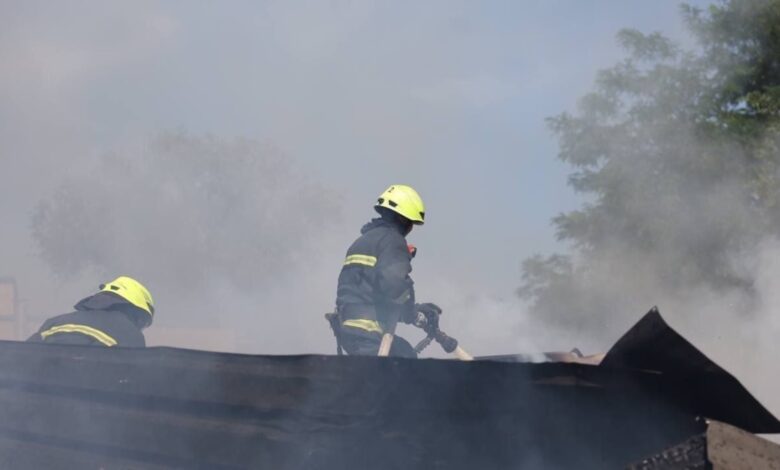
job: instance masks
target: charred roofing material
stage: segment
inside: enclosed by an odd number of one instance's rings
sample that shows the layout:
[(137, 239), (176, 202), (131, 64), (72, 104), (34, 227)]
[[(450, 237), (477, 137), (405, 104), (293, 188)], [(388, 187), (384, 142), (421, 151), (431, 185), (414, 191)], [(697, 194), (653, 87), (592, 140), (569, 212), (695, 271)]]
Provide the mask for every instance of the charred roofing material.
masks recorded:
[(739, 470), (772, 469), (780, 468), (780, 445), (771, 442), (730, 425), (716, 421), (709, 421), (706, 432), (693, 436), (682, 442), (626, 467), (629, 470), (697, 470), (718, 469)]
[(732, 424), (753, 433), (780, 433), (780, 421), (755, 399), (738, 380), (707, 357), (666, 323), (661, 316), (657, 308), (653, 308), (608, 351), (600, 366), (606, 368), (643, 370), (662, 374), (668, 381), (670, 389), (665, 392), (674, 395), (689, 408), (701, 416)]
[(619, 341), (599, 366), (573, 363), (520, 364), (489, 361), (469, 362), (362, 357), (314, 356), (260, 356), (216, 353), (168, 348), (125, 349), (0, 342), (0, 468), (133, 468), (414, 469), (619, 468), (705, 431), (703, 416), (720, 419), (752, 431), (779, 432), (778, 422), (729, 374), (691, 351), (689, 346), (652, 311)]

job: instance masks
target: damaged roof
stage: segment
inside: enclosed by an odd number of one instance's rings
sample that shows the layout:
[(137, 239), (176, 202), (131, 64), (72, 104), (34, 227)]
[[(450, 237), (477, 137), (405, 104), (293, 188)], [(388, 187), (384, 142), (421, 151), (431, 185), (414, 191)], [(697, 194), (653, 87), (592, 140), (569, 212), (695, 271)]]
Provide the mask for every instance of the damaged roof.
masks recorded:
[(716, 419), (753, 432), (780, 433), (780, 423), (732, 376), (712, 362), (666, 324), (654, 309), (614, 345), (600, 365), (565, 363), (532, 364), (491, 361), (470, 362), (363, 357), (242, 355), (167, 348), (125, 349), (0, 342), (0, 467), (7, 468), (299, 468), (418, 468), (433, 469), (498, 468), (616, 468), (705, 431), (704, 418)]

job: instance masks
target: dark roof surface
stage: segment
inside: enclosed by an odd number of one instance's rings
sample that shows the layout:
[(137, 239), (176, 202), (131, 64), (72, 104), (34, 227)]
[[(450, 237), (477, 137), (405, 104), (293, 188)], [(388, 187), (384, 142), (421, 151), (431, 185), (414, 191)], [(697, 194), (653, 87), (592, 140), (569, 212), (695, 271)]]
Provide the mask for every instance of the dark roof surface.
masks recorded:
[(733, 377), (689, 351), (653, 311), (613, 347), (601, 366), (553, 363), (535, 364), (324, 356), (258, 356), (204, 352), (169, 348), (115, 349), (0, 342), (0, 468), (272, 468), (365, 469), (566, 468), (615, 468), (704, 431), (699, 415), (719, 419), (752, 431), (779, 432), (780, 425)]
[(670, 392), (688, 408), (705, 417), (731, 424), (754, 433), (780, 433), (780, 421), (755, 399), (737, 379), (708, 358), (666, 323), (657, 309), (653, 308), (610, 349), (601, 363), (600, 367), (616, 369), (627, 368), (661, 373), (674, 387)]

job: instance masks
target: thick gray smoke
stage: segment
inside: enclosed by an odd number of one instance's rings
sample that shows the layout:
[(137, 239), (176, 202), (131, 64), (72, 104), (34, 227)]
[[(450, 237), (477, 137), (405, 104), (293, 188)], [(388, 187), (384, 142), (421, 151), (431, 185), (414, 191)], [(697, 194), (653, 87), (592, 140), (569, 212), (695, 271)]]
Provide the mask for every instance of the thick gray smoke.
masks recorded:
[[(595, 71), (620, 57), (612, 37), (619, 27), (664, 28), (678, 35), (681, 25), (675, 7), (607, 4), (597, 8), (573, 2), (565, 16), (550, 2), (482, 5), (452, 2), (419, 4), (307, 3), (304, 8), (281, 2), (252, 6), (213, 7), (136, 2), (119, 6), (90, 2), (63, 5), (0, 2), (0, 58), (7, 73), (0, 74), (0, 209), (4, 217), (0, 233), (1, 274), (17, 277), (32, 330), (42, 318), (64, 311), (108, 277), (125, 272), (145, 280), (160, 304), (158, 321), (148, 332), (150, 343), (259, 353), (332, 352), (332, 339), (321, 314), (332, 306), (335, 281), (343, 252), (371, 214), (371, 200), (389, 183), (402, 182), (417, 186), (429, 206), (429, 222), (410, 237), (420, 248), (414, 274), (420, 299), (442, 304), (446, 328), (476, 355), (579, 347), (601, 351), (654, 302), (664, 306), (655, 296), (626, 299), (625, 317), (611, 325), (559, 331), (543, 319), (532, 317), (511, 292), (519, 281), (518, 260), (536, 251), (556, 248), (547, 221), (550, 214), (573, 207), (579, 201), (564, 189), (565, 170), (550, 160), (555, 147), (545, 132), (543, 118), (570, 106), (586, 90)], [(272, 145), (237, 139), (238, 134)]]
[(757, 73), (755, 86), (746, 77), (755, 70), (776, 69), (776, 41), (763, 34), (759, 18), (773, 11), (772, 2), (721, 2), (721, 10), (706, 17), (688, 13), (702, 48), (686, 52), (660, 36), (624, 30), (619, 36), (629, 58), (598, 74), (594, 91), (582, 99), (577, 113), (560, 115), (549, 122), (560, 140), (560, 158), (575, 169), (570, 179), (571, 186), (592, 198), (581, 209), (555, 218), (560, 238), (573, 244), (571, 256), (534, 257), (525, 262), (525, 283), (519, 293), (534, 300), (533, 312), (551, 328), (579, 334), (586, 348), (604, 347), (633, 323), (639, 314), (655, 304), (677, 329), (742, 380), (773, 410), (780, 409), (777, 391), (780, 385), (774, 373), (780, 348), (778, 342), (777, 261), (780, 257), (777, 216), (780, 134), (770, 95), (778, 75)]
[(135, 273), (152, 285), (163, 285), (172, 297), (208, 289), (209, 281), (215, 278), (236, 289), (251, 290), (272, 281), (287, 282), (285, 276), (317, 254), (310, 252), (311, 241), (318, 233), (311, 226), (327, 232), (338, 219), (338, 207), (331, 193), (306, 181), (277, 150), (249, 141), (220, 141), (214, 138), (195, 138), (184, 135), (168, 135), (155, 139), (149, 146), (103, 157), (84, 173), (70, 177), (57, 187), (51, 199), (42, 201), (34, 214), (32, 228), (44, 260), (59, 276), (74, 276), (94, 267), (101, 276), (123, 271)]
[[(150, 144), (101, 157), (85, 172), (67, 177), (47, 200), (41, 201), (32, 217), (32, 233), (43, 259), (60, 278), (103, 279), (122, 273), (136, 277), (153, 288), (161, 314), (161, 326), (176, 324), (204, 337), (219, 336), (219, 324), (229, 323), (231, 330), (247, 336), (235, 338), (237, 345), (223, 344), (222, 348), (247, 347), (255, 325), (261, 325), (266, 315), (286, 315), (291, 322), (297, 318), (273, 292), (291, 286), (307, 288), (325, 251), (332, 250), (325, 241), (339, 219), (339, 207), (334, 194), (311, 182), (279, 150), (247, 140), (222, 141), (215, 138), (173, 134), (157, 137)], [(255, 306), (236, 310), (236, 298)], [(198, 338), (191, 338), (188, 345), (199, 346)], [(247, 325), (242, 329), (236, 328), (241, 321)], [(182, 313), (166, 316), (165, 311)]]
[[(713, 185), (659, 178), (653, 161), (635, 158), (619, 168), (621, 199), (632, 219), (649, 221), (656, 244), (640, 249), (608, 234), (634, 228), (604, 223), (598, 251), (577, 250), (570, 264), (558, 257), (554, 280), (566, 283), (550, 309), (534, 309), (512, 292), (521, 281), (520, 261), (533, 253), (559, 251), (548, 217), (594, 200), (576, 195), (565, 186), (569, 169), (554, 161), (555, 147), (543, 119), (569, 108), (590, 89), (597, 71), (624, 57), (613, 37), (623, 27), (662, 31), (678, 40), (684, 34), (676, 6), (666, 2), (353, 2), (347, 1), (215, 3), (103, 2), (0, 2), (0, 276), (15, 276), (20, 287), (28, 335), (48, 316), (65, 312), (104, 281), (120, 274), (135, 276), (148, 286), (157, 300), (157, 320), (146, 332), (148, 344), (260, 354), (333, 353), (336, 345), (322, 315), (333, 306), (335, 282), (346, 248), (371, 216), (373, 198), (390, 183), (415, 185), (428, 205), (428, 223), (411, 234), (410, 241), (420, 247), (413, 272), (419, 299), (443, 306), (442, 327), (474, 355), (566, 351), (577, 346), (586, 353), (602, 352), (653, 305), (682, 333), (740, 379), (774, 412), (780, 411), (776, 368), (780, 330), (780, 239), (765, 233), (737, 172)], [(663, 110), (650, 110), (656, 147), (643, 150), (721, 156), (732, 148), (708, 144), (693, 130), (670, 121)], [(701, 278), (728, 278), (705, 263), (688, 264), (684, 255), (692, 246), (746, 283), (707, 284)], [(636, 149), (629, 129), (609, 142), (617, 152)], [(681, 91), (649, 79), (640, 85), (659, 93)], [(583, 104), (596, 116), (610, 104), (587, 97)], [(721, 249), (730, 232), (747, 241)], [(766, 135), (767, 154), (777, 154), (776, 136)], [(413, 342), (423, 334), (405, 326), (399, 331)], [(424, 355), (445, 356), (435, 344)]]

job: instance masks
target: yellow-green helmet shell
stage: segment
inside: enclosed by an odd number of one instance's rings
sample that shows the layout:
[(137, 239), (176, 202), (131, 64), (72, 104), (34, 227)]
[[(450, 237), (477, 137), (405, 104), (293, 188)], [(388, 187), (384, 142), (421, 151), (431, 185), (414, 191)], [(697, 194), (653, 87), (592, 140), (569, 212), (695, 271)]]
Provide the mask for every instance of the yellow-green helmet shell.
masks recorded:
[(133, 305), (144, 311), (153, 317), (154, 313), (154, 302), (150, 293), (141, 283), (132, 278), (125, 276), (120, 276), (112, 281), (100, 286), (101, 292), (110, 292), (119, 296), (126, 300)]
[(401, 215), (415, 224), (421, 225), (424, 224), (425, 212), (425, 206), (420, 196), (411, 186), (397, 184), (392, 185), (379, 196), (374, 208), (383, 207)]

